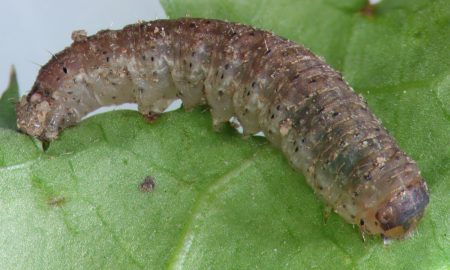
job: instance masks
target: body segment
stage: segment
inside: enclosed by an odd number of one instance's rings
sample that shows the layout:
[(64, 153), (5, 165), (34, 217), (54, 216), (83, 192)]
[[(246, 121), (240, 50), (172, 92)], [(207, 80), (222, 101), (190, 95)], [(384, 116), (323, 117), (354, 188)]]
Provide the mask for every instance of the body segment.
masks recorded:
[(246, 135), (262, 131), (271, 143), (282, 150), (293, 167), (304, 174), (314, 191), (350, 223), (359, 225), (363, 232), (397, 238), (402, 237), (414, 228), (428, 202), (427, 188), (415, 163), (399, 147), (368, 108), (364, 100), (352, 90), (342, 77), (321, 59), (302, 46), (265, 31), (255, 29), (249, 26), (205, 19), (181, 19), (144, 22), (128, 26), (118, 31), (102, 31), (93, 36), (77, 35), (72, 45), (52, 58), (41, 70), (33, 89), (17, 104), (18, 126), (22, 131), (45, 140), (55, 139), (61, 130), (78, 122), (84, 115), (104, 105), (135, 102), (142, 114), (162, 113), (175, 99), (181, 98), (186, 109), (202, 104), (209, 104), (215, 127), (227, 121), (234, 115), (238, 118)]

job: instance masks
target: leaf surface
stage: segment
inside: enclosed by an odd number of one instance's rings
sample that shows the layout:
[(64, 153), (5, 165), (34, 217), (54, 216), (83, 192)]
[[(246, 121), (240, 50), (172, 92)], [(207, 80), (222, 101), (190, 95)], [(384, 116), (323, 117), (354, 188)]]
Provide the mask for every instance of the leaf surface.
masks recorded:
[[(247, 23), (270, 30), (306, 45), (342, 72), (353, 87), (366, 97), (372, 109), (403, 147), (418, 163), (430, 189), (431, 202), (414, 237), (385, 246), (379, 237), (370, 238), (363, 242), (357, 230), (333, 213), (325, 224), (322, 213), (323, 205), (306, 184), (303, 177), (291, 169), (278, 150), (274, 149), (262, 138), (241, 139), (230, 127), (219, 134), (212, 131), (210, 117), (205, 108), (199, 108), (189, 113), (175, 111), (164, 115), (154, 124), (147, 124), (137, 112), (118, 111), (95, 116), (68, 130), (43, 153), (29, 137), (0, 128), (0, 265), (7, 269), (114, 268), (245, 269), (252, 268), (275, 269), (446, 269), (450, 264), (450, 132), (450, 90), (448, 45), (450, 41), (450, 4), (446, 1), (386, 1), (376, 6), (374, 13), (369, 12), (364, 1), (312, 0), (294, 1), (164, 0), (163, 4), (170, 17), (185, 16), (218, 18)], [(138, 188), (147, 176), (155, 178), (155, 189), (149, 193)]]

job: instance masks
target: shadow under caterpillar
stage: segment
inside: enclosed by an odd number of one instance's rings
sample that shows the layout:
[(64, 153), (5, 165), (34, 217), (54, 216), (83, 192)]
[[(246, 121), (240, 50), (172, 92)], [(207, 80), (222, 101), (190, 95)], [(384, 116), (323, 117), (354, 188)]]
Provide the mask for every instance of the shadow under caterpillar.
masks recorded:
[(429, 200), (427, 187), (415, 162), (404, 153), (374, 115), (369, 110), (366, 103), (343, 79), (341, 75), (303, 46), (268, 32), (244, 25), (216, 20), (186, 18), (174, 20), (159, 20), (134, 24), (117, 31), (105, 30), (89, 37), (82, 31), (74, 32), (72, 45), (56, 55), (42, 68), (30, 93), (22, 98), (16, 108), (18, 129), (46, 141), (54, 140), (64, 128), (75, 124), (88, 113), (105, 105), (137, 102), (139, 112), (150, 117), (164, 111), (175, 99), (181, 99), (186, 110), (203, 103), (209, 105), (215, 128), (234, 116), (238, 118), (246, 136), (262, 131), (271, 143), (282, 150), (293, 168), (304, 173), (309, 184), (320, 197), (348, 222), (359, 226), (363, 233), (380, 234), (388, 238), (403, 238), (415, 228)]

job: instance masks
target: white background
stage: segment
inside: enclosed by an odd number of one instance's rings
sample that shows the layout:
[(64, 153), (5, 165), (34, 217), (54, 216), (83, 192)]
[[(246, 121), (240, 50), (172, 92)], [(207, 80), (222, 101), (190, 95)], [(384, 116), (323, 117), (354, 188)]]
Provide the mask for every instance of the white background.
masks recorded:
[(71, 34), (73, 30), (85, 29), (89, 34), (93, 34), (100, 30), (108, 28), (113, 29), (119, 29), (128, 24), (134, 23), (140, 20), (153, 20), (159, 18), (165, 18), (166, 16), (158, 0), (78, 0), (72, 1), (50, 0), (8, 0), (0, 2), (0, 94), (7, 88), (11, 64), (15, 66), (18, 74), (19, 86), (21, 95), (28, 92), (34, 82), (41, 65), (45, 64), (51, 57), (51, 53), (56, 53), (72, 43)]

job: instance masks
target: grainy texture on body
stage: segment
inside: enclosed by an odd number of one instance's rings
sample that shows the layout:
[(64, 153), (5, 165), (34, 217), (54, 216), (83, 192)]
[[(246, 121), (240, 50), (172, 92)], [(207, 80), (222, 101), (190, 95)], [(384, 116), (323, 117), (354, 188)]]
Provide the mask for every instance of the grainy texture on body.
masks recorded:
[(18, 126), (20, 130), (43, 140), (54, 140), (63, 128), (73, 125), (89, 112), (105, 105), (136, 102), (141, 113), (148, 116), (163, 112), (171, 102), (180, 97), (186, 110), (200, 104), (208, 104), (216, 127), (236, 116), (242, 125), (245, 135), (263, 131), (269, 141), (282, 150), (294, 168), (304, 173), (313, 190), (349, 223), (356, 224), (366, 233), (383, 235), (390, 238), (401, 238), (414, 228), (428, 202), (427, 188), (416, 165), (397, 145), (378, 120), (369, 110), (364, 100), (351, 89), (341, 75), (304, 47), (268, 32), (243, 25), (214, 20), (188, 19), (162, 20), (130, 25), (119, 31), (106, 30), (89, 37), (82, 31), (74, 32), (72, 45), (56, 55), (41, 69), (36, 82), (29, 94), (21, 99), (17, 106)]

